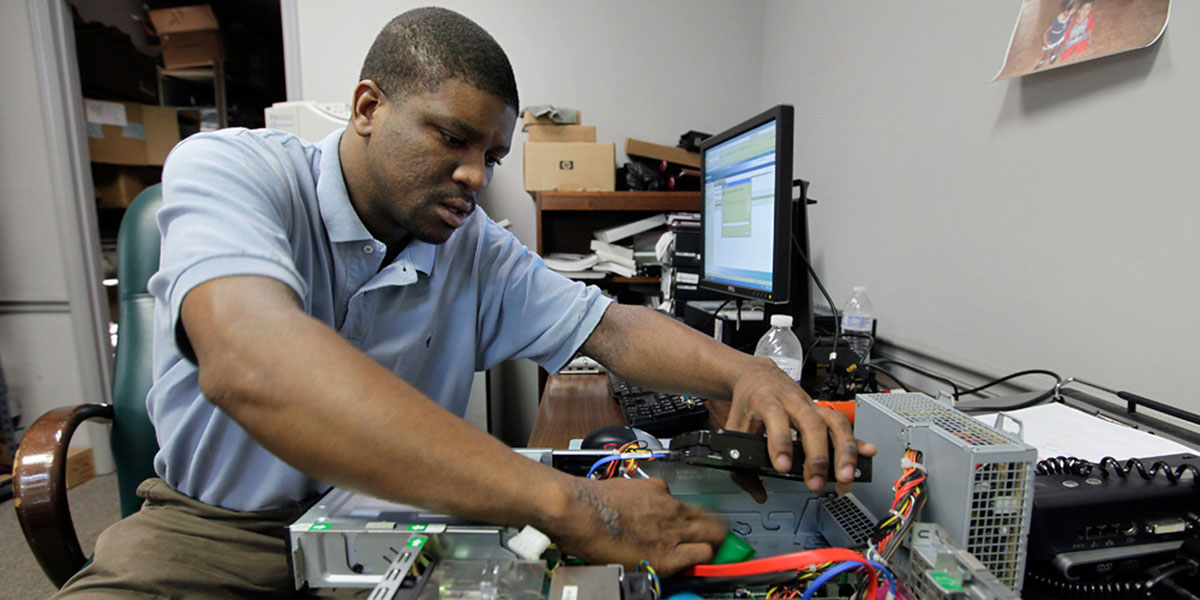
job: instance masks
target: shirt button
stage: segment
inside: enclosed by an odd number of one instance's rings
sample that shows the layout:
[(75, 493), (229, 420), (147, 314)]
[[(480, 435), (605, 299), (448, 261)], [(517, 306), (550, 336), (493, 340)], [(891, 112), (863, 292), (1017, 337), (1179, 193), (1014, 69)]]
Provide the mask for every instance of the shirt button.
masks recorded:
[(371, 254), (375, 252), (375, 249), (373, 245), (368, 244), (363, 246), (363, 251), (367, 254)]

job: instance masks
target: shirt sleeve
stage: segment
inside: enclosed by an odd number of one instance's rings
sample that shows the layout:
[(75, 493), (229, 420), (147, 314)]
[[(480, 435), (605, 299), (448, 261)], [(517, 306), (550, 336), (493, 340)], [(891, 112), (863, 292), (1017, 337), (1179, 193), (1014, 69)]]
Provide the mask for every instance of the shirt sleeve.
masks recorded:
[(481, 240), (481, 303), (477, 326), (479, 343), (476, 368), (482, 371), (508, 358), (530, 358), (552, 373), (556, 373), (564, 367), (596, 327), (612, 300), (602, 295), (598, 288), (567, 279), (548, 268), (539, 256), (530, 251), (505, 229), (489, 221)]
[(295, 267), (287, 232), (292, 215), (290, 192), (295, 183), (286, 176), (290, 165), (267, 146), (268, 142), (239, 133), (197, 134), (178, 145), (167, 158), (163, 173), (163, 207), (158, 214), (158, 223), (162, 238), (159, 269), (149, 282), (149, 290), (159, 302), (168, 307), (173, 338), (181, 355), (195, 363), (195, 357), (180, 320), (180, 309), (185, 296), (198, 285), (217, 278), (239, 275), (255, 275), (272, 278), (287, 285), (301, 298), (305, 298), (307, 286)]

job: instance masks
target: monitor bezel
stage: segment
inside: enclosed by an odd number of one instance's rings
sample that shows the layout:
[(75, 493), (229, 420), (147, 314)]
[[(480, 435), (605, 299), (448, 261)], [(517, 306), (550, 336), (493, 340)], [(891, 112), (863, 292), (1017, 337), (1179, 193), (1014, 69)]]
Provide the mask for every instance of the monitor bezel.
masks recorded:
[[(792, 181), (794, 108), (787, 104), (780, 104), (703, 141), (700, 146), (701, 162), (701, 247), (699, 287), (740, 298), (763, 301), (772, 304), (783, 304), (790, 301), (791, 283), (791, 248), (793, 229), (793, 216)], [(707, 216), (707, 150), (765, 124), (771, 121), (776, 121), (775, 219), (772, 266), (772, 289), (768, 291), (707, 278)]]

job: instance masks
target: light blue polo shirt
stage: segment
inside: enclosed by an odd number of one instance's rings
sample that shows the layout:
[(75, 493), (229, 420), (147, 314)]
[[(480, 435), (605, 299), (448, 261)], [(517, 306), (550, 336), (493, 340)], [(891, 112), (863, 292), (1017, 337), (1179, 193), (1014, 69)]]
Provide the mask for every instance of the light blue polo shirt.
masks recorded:
[(295, 470), (254, 441), (233, 419), (202, 397), (190, 348), (178, 325), (181, 301), (192, 288), (206, 281), (230, 275), (258, 275), (277, 279), (295, 290), (308, 314), (330, 326), (346, 340), (448, 410), (461, 416), (466, 410), (473, 373), (511, 358), (531, 358), (553, 373), (562, 368), (590, 334), (611, 302), (594, 287), (565, 279), (547, 268), (540, 258), (477, 208), (443, 245), (413, 241), (385, 269), (378, 270), (387, 248), (367, 231), (350, 204), (338, 157), (339, 130), (316, 145), (278, 131), (234, 129), (191, 136), (172, 151), (164, 168), (164, 205), (157, 217), (163, 240), (159, 269), (148, 285), (156, 300), (153, 385), (146, 401), (161, 449), (154, 460), (157, 474), (175, 489), (209, 504), (242, 511), (282, 507), (324, 490), (329, 486)]

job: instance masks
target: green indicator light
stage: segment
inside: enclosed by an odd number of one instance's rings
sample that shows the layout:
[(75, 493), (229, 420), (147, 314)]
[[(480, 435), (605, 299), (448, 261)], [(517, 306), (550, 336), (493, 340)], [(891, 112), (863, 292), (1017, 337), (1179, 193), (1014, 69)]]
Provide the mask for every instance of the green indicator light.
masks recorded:
[(933, 572), (928, 574), (935, 584), (944, 590), (949, 591), (963, 591), (962, 583), (949, 574), (942, 572)]
[(423, 532), (428, 528), (428, 524), (413, 524), (408, 527), (408, 531)]
[(407, 544), (408, 547), (413, 548), (418, 548), (424, 545), (426, 540), (424, 537), (413, 537)]
[(331, 529), (332, 525), (329, 523), (315, 523), (310, 527), (310, 531), (323, 531)]

